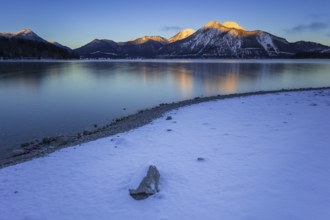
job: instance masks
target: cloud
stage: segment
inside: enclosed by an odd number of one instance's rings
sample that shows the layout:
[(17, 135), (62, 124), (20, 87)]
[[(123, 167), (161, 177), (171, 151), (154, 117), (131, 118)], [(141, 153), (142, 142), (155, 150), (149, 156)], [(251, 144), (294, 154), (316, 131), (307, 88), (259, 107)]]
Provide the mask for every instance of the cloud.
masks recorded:
[(299, 33), (307, 31), (317, 31), (326, 29), (328, 25), (322, 22), (312, 22), (314, 23), (306, 24), (300, 24), (289, 29), (284, 30), (288, 33)]
[(312, 19), (316, 20), (314, 19), (319, 19), (323, 18), (327, 16), (327, 14), (323, 13), (314, 13), (307, 15), (307, 18)]
[(164, 26), (163, 28), (162, 26), (162, 31), (179, 31), (183, 29), (182, 27), (176, 26)]

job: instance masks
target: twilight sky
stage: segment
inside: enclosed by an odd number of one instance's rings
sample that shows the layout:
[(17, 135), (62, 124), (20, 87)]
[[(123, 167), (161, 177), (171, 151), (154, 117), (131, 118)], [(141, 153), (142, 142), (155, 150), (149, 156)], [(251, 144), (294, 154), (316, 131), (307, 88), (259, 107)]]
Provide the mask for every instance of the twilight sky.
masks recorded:
[(0, 0), (0, 32), (16, 32), (24, 28), (31, 29), (44, 39), (57, 41), (73, 48), (79, 47), (96, 38), (103, 39), (110, 39), (116, 41), (125, 41), (148, 35), (160, 35), (164, 37), (171, 37), (181, 29), (190, 28), (197, 29), (212, 20), (216, 20), (222, 23), (226, 21), (235, 21), (248, 30), (263, 30), (291, 41), (304, 40), (319, 42), (330, 46), (330, 1), (322, 0), (305, 1), (301, 0), (275, 0), (271, 1), (257, 0), (168, 0), (164, 1), (154, 0), (135, 1), (131, 0), (95, 0), (91, 1), (71, 0)]

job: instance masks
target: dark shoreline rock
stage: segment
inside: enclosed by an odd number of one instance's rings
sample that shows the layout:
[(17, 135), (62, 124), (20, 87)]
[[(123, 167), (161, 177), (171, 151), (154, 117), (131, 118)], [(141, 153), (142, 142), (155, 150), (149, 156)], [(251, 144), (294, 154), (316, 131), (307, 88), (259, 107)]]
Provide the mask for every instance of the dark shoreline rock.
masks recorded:
[(172, 120), (172, 117), (171, 116), (167, 116), (166, 120)]
[(13, 150), (12, 153), (13, 157), (16, 157), (24, 154), (27, 152), (23, 149), (15, 149), (17, 150)]
[(114, 135), (131, 130), (152, 122), (155, 119), (162, 117), (166, 112), (183, 107), (204, 102), (220, 100), (231, 98), (245, 97), (254, 95), (275, 94), (285, 92), (314, 91), (330, 89), (330, 87), (323, 87), (321, 88), (312, 88), (290, 89), (284, 90), (286, 89), (271, 91), (261, 91), (237, 94), (223, 95), (219, 95), (208, 97), (200, 97), (175, 103), (166, 104), (162, 103), (155, 107), (150, 109), (142, 110), (135, 114), (116, 119), (111, 123), (103, 126), (91, 131), (80, 132), (73, 136), (60, 136), (65, 140), (60, 142), (54, 141), (48, 144), (44, 144), (39, 141), (35, 141), (35, 143), (26, 147), (32, 149), (21, 155), (2, 160), (0, 160), (0, 168), (17, 164), (31, 159), (37, 157), (44, 156), (57, 150), (67, 147), (78, 145), (102, 138)]

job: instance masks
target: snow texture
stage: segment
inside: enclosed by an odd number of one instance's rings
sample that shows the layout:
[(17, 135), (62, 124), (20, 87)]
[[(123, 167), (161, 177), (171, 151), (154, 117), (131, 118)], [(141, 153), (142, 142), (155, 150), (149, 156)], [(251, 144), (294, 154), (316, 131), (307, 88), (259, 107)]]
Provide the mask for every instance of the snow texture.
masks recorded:
[[(177, 219), (230, 220), (241, 219), (266, 220), (292, 219), (307, 220), (313, 219), (324, 220), (330, 219), (330, 135), (330, 90), (272, 94), (214, 101), (182, 108), (169, 113), (147, 125), (129, 132), (61, 150), (44, 157), (6, 168), (0, 170), (0, 219), (16, 220), (21, 219), (46, 220), (69, 219), (138, 219), (149, 220), (166, 219), (173, 220)], [(151, 160), (159, 169), (161, 177), (161, 192), (142, 201), (136, 201), (130, 197), (128, 189), (140, 167), (144, 165)], [(167, 116), (172, 116), (173, 120), (165, 120)]]
[(279, 54), (279, 50), (278, 49), (274, 44), (272, 38), (269, 34), (265, 33), (260, 33), (257, 38), (258, 41), (263, 47), (269, 56), (277, 56)]

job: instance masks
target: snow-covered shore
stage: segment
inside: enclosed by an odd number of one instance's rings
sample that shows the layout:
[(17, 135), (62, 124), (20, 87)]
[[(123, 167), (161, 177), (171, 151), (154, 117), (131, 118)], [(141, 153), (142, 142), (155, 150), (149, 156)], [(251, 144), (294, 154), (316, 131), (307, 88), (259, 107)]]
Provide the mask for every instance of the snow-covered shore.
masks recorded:
[[(330, 219), (330, 144), (330, 90), (279, 93), (206, 102), (172, 111), (152, 123), (131, 131), (58, 151), (47, 156), (9, 167), (0, 170), (0, 219), (171, 219), (268, 219), (314, 219)], [(152, 164), (157, 166), (161, 175), (159, 193), (143, 201), (135, 201), (129, 196), (128, 189), (135, 172), (142, 166)], [(166, 120), (166, 116), (171, 116), (173, 120)], [(198, 156), (205, 160), (197, 160)]]

